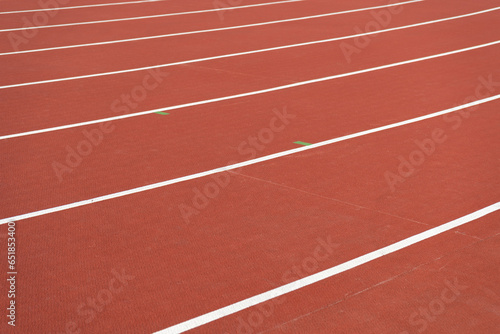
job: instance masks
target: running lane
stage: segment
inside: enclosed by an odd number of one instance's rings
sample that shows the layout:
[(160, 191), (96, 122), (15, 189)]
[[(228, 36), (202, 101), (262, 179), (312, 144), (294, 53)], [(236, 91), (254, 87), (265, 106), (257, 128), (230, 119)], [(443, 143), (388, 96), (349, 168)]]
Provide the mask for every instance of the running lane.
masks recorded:
[[(500, 14), (500, 12), (469, 18), (452, 23), (448, 22), (402, 31), (396, 31), (380, 35), (348, 63), (340, 47), (343, 42), (339, 41), (321, 45), (314, 45), (298, 48), (184, 65), (157, 70), (167, 74), (158, 79), (162, 82), (158, 88), (147, 92), (147, 99), (139, 105), (131, 104), (135, 111), (148, 110), (269, 88), (290, 83), (350, 72), (460, 49), (497, 41), (500, 35), (489, 27)], [(8, 134), (111, 117), (117, 114), (109, 107), (115, 99), (136, 89), (140, 89), (147, 76), (150, 87), (154, 82), (147, 71), (136, 72), (64, 82), (9, 88), (0, 90), (3, 103), (2, 123), (7, 131), (1, 134)], [(464, 29), (470, 29), (466, 39), (457, 39), (453, 37)], [(37, 110), (37, 118), (33, 118), (33, 110)], [(31, 98), (27, 101), (25, 97), (27, 93)], [(54, 95), (65, 99), (53, 99)]]
[[(176, 14), (178, 15), (160, 16), (164, 21), (179, 15), (196, 15), (205, 13), (209, 13), (216, 18), (212, 20), (209, 15), (201, 18), (208, 19), (206, 23), (222, 24), (228, 11), (224, 14), (216, 9), (227, 8), (231, 8), (235, 11), (255, 8), (265, 12), (271, 6), (280, 6), (295, 2), (299, 2), (301, 0), (278, 0), (246, 1), (239, 4), (231, 5), (227, 2), (199, 1), (194, 2), (178, 1), (163, 1), (132, 3), (125, 3), (113, 5), (101, 6), (86, 5), (89, 7), (72, 8), (62, 9), (63, 6), (59, 6), (59, 9), (44, 14), (40, 11), (36, 12), (23, 11), (15, 13), (11, 13), (4, 8), (0, 9), (0, 16), (2, 19), (0, 29), (13, 29), (25, 27), (27, 22), (37, 26), (47, 26), (65, 24), (74, 24), (97, 21), (108, 20), (115, 20), (111, 23), (90, 23), (96, 25), (101, 24), (120, 24), (120, 22), (127, 22), (127, 20), (145, 16), (156, 16), (166, 14)], [(160, 22), (157, 17), (140, 19), (142, 23), (156, 19), (156, 23)], [(39, 10), (43, 8), (40, 4), (30, 9)], [(75, 7), (72, 3), (68, 3), (65, 7)], [(368, 2), (358, 1), (362, 6)], [(54, 7), (53, 1), (50, 7)], [(373, 6), (370, 3), (366, 6)], [(225, 3), (225, 7), (220, 5)]]
[[(498, 212), (465, 225), (465, 229), (488, 228), (498, 233), (479, 239), (472, 238), (465, 234), (452, 231), (387, 256), (300, 290), (259, 305), (188, 332), (193, 333), (297, 333), (311, 332), (318, 333), (374, 333), (412, 334), (425, 331), (444, 333), (493, 333), (500, 325), (498, 317), (500, 295), (497, 265), (500, 261), (497, 250), (500, 245), (499, 224), (500, 216)], [(311, 267), (312, 257), (308, 256), (302, 261)]]
[[(144, 40), (79, 48), (22, 54), (4, 55), (0, 56), (5, 65), (3, 70), (2, 85), (96, 73), (170, 63), (180, 61), (261, 49), (353, 35), (366, 31), (364, 25), (374, 21), (375, 14), (380, 15), (385, 27), (389, 28), (419, 23), (466, 14), (497, 7), (498, 4), (487, 5), (487, 4), (468, 3), (458, 6), (448, 1), (439, 2), (439, 6), (433, 5), (433, 1), (425, 1), (402, 6), (397, 15), (391, 15), (387, 8), (374, 11), (366, 11), (335, 16), (247, 28)], [(75, 40), (75, 36), (91, 37), (102, 36), (102, 32), (79, 32), (72, 27), (67, 45), (80, 44)], [(40, 41), (60, 41), (66, 38), (59, 32), (52, 37), (31, 39), (30, 44)], [(42, 63), (46, 65), (35, 73), (29, 70), (32, 63)], [(441, 27), (454, 24), (458, 27), (465, 18), (444, 22)], [(300, 17), (307, 14), (300, 12), (288, 17)], [(483, 20), (495, 19), (495, 16), (485, 16)], [(194, 20), (184, 19), (188, 22), (204, 22)], [(138, 31), (134, 27), (125, 31)], [(173, 23), (174, 28), (183, 25)], [(368, 43), (362, 39), (358, 43)], [(479, 18), (486, 14), (478, 14)], [(352, 22), (360, 22), (354, 26)], [(32, 49), (38, 48), (33, 44)], [(90, 63), (87, 59), (94, 59)], [(179, 32), (191, 30), (187, 29)]]
[[(273, 5), (256, 7), (247, 7), (236, 10), (220, 12), (212, 11), (181, 15), (177, 15), (136, 20), (130, 20), (91, 24), (33, 29), (29, 31), (19, 30), (0, 32), (0, 51), (7, 52), (45, 47), (96, 42), (173, 33), (177, 33), (194, 30), (221, 28), (247, 24), (253, 24), (277, 20), (281, 20), (313, 15), (363, 9), (368, 7), (387, 6), (389, 1), (371, 1), (364, 0), (341, 4), (328, 2), (299, 1)], [(155, 14), (193, 11), (194, 10), (212, 10), (217, 8), (211, 0), (204, 5), (197, 2), (179, 2), (183, 8), (177, 10), (167, 9), (158, 12)], [(47, 20), (47, 25), (53, 25), (52, 20), (56, 21), (61, 17), (69, 13), (61, 11)], [(4, 27), (0, 30), (22, 28), (20, 24), (9, 24), (7, 19)], [(16, 43), (16, 46), (11, 44), (9, 40), (18, 40), (10, 36), (18, 36), (26, 38), (26, 42)], [(26, 13), (22, 16), (25, 21), (33, 20), (33, 14)], [(14, 14), (3, 14), (8, 18)], [(162, 6), (167, 6), (171, 2), (167, 2)], [(140, 16), (132, 13), (130, 16)], [(82, 22), (86, 19), (78, 19)]]
[[(483, 49), (432, 60), (288, 90), (175, 111), (167, 115), (154, 114), (121, 120), (105, 125), (105, 135), (98, 124), (77, 128), (4, 140), (0, 141), (0, 146), (6, 157), (1, 168), (5, 179), (3, 191), (12, 195), (2, 197), (2, 216), (6, 217), (86, 199), (224, 166), (231, 161), (244, 161), (255, 157), (287, 150), (296, 146), (294, 141), (317, 142), (443, 110), (476, 99), (498, 94), (498, 87), (485, 87), (483, 82), (498, 82), (499, 73), (490, 71), (496, 64), (495, 51), (498, 46), (491, 50)], [(271, 141), (267, 137), (254, 143), (254, 138), (271, 125), (276, 125)], [(36, 157), (18, 154), (27, 150), (37, 152)], [(46, 189), (53, 189), (50, 195), (38, 196)]]
[[(498, 121), (500, 103), (496, 101), (469, 110), (465, 110), (388, 131), (379, 132), (368, 137), (350, 140), (320, 149), (283, 158), (283, 162), (289, 170), (312, 170), (297, 177), (294, 173), (284, 173), (278, 165), (258, 164), (246, 167), (245, 175), (320, 196), (330, 198), (417, 221), (436, 225), (447, 219), (450, 213), (461, 216), (497, 202), (500, 197), (500, 181), (497, 176), (500, 169), (498, 158), (493, 152), (500, 142), (500, 136), (495, 125)], [(300, 140), (314, 144), (318, 138), (313, 137)], [(319, 171), (326, 177), (318, 177)]]
[[(191, 205), (199, 190), (215, 180), (210, 177), (190, 181), (155, 190), (17, 222), (18, 230), (24, 236), (18, 252), (23, 255), (18, 265), (25, 270), (18, 290), (27, 291), (30, 301), (19, 299), (20, 308), (18, 315), (27, 331), (34, 328), (50, 331), (63, 331), (66, 326), (93, 331), (99, 330), (125, 332), (132, 327), (136, 333), (158, 330), (271, 289), (304, 274), (300, 269), (305, 259), (315, 254), (322, 259), (308, 274), (328, 268), (375, 250), (461, 216), (467, 209), (484, 207), (495, 202), (499, 194), (490, 191), (487, 196), (472, 185), (484, 178), (492, 182), (496, 174), (491, 171), (497, 159), (488, 154), (491, 142), (498, 142), (499, 135), (491, 125), (498, 122), (497, 103), (486, 104), (466, 126), (450, 135), (446, 154), (435, 153), (436, 164), (432, 167), (425, 166), (412, 178), (415, 194), (435, 192), (437, 180), (441, 194), (428, 198), (425, 210), (420, 210), (417, 221), (409, 214), (418, 210), (419, 202), (406, 201), (406, 217), (398, 217), (392, 212), (371, 209), (349, 201), (342, 190), (348, 187), (359, 194), (375, 192), (369, 185), (379, 183), (378, 171), (392, 168), (393, 162), (383, 154), (406, 149), (407, 142), (441, 125), (439, 118), (333, 145), (233, 172), (218, 179), (223, 188), (186, 221), (180, 213), (180, 205)], [(325, 286), (328, 281), (311, 286), (305, 295), (299, 296), (301, 309), (295, 301), (285, 303), (279, 317), (268, 321), (265, 326), (274, 327), (276, 321), (287, 321), (325, 306), (343, 296), (356, 293), (454, 251), (500, 233), (497, 215), (479, 222), (485, 224), (471, 228), (466, 226), (429, 241), (415, 253), (394, 254), (389, 262), (375, 263), (374, 271), (362, 267), (339, 277), (344, 283)], [(370, 168), (371, 179), (366, 182), (351, 182), (349, 171), (360, 177), (373, 158), (378, 161), (377, 171)], [(338, 178), (334, 189), (328, 187), (334, 176), (327, 163), (344, 172), (344, 185)], [(96, 312), (93, 300), (108, 300), (102, 290), (110, 290), (112, 300)], [(295, 182), (286, 184), (274, 173), (293, 175)], [(470, 163), (457, 167), (454, 158), (461, 154)], [(460, 194), (461, 202), (449, 195)], [(239, 325), (233, 317), (230, 326)], [(323, 187), (315, 188), (322, 181)], [(433, 215), (439, 209), (440, 216)]]
[[(94, 11), (109, 11), (108, 6), (98, 6), (104, 4), (116, 4), (109, 7), (116, 11), (125, 10), (128, 8), (134, 8), (144, 10), (150, 7), (162, 8), (159, 6), (169, 6), (166, 8), (177, 8), (182, 10), (189, 8), (198, 8), (202, 6), (209, 8), (212, 3), (210, 0), (204, 0), (196, 1), (196, 3), (179, 0), (153, 1), (147, 2), (148, 1), (138, 2), (142, 0), (115, 0), (111, 1), (93, 0), (56, 0), (60, 7), (87, 6), (93, 6)], [(44, 3), (50, 3), (50, 1), (36, 0), (29, 0), (20, 2), (15, 0), (3, 0), (1, 12), (21, 10), (29, 10), (40, 9)], [(266, 1), (256, 0), (248, 0), (247, 3), (260, 3)], [(67, 10), (69, 11), (81, 11), (85, 9), (80, 8), (78, 9)]]

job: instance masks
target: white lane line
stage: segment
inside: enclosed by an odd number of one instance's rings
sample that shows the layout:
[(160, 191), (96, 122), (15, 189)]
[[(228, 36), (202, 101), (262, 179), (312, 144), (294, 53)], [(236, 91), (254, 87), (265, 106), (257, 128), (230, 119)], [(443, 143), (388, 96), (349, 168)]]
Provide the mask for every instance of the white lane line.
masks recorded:
[(500, 201), (496, 203), (484, 208), (436, 227), (425, 231), (387, 246), (348, 261), (307, 277), (305, 277), (293, 282), (243, 300), (219, 309), (156, 332), (156, 334), (175, 334), (184, 332), (193, 329), (269, 300), (300, 289), (339, 274), (400, 250), (458, 227), (500, 210)]
[[(0, 56), (9, 55), (29, 53), (49, 51), (76, 48), (94, 46), (106, 45), (111, 44), (132, 42), (146, 40), (154, 39), (165, 38), (176, 36), (194, 34), (210, 32), (218, 31), (221, 29), (208, 29), (210, 30), (205, 30), (185, 32), (168, 34), (148, 36), (143, 37), (115, 40), (100, 42), (89, 43), (81, 44), (77, 44), (65, 46), (52, 47), (46, 48), (17, 51), (0, 53)], [(243, 28), (248, 26), (237, 26), (236, 28), (232, 27), (227, 27), (231, 29)], [(260, 25), (267, 24), (266, 22), (255, 25)], [(220, 28), (223, 30), (227, 30), (227, 28)], [(281, 23), (279, 22), (271, 22), (274, 23)], [(397, 4), (403, 4), (402, 2)]]
[(358, 34), (300, 43), (248, 51), (222, 55), (169, 63), (136, 68), (92, 74), (61, 78), (37, 81), (0, 86), (0, 89), (3, 89), (35, 85), (90, 78), (127, 73), (152, 69), (200, 62), (239, 56), (261, 53), (292, 48), (331, 42), (363, 36), (374, 35), (399, 30), (432, 24), (478, 15), (494, 11), (500, 10), (500, 7), (497, 7), (477, 12), (451, 17), (398, 27)]
[(203, 13), (214, 12), (224, 10), (232, 10), (271, 5), (288, 3), (295, 2), (300, 2), (305, 0), (283, 0), (281, 1), (248, 5), (231, 7), (209, 9), (192, 11), (184, 12), (179, 12), (160, 14), (144, 16), (132, 17), (127, 18), (113, 19), (93, 21), (79, 22), (61, 24), (53, 25), (46, 25), (29, 27), (17, 28), (13, 28), (0, 30), (0, 32), (4, 32), (24, 30), (52, 28), (72, 26), (107, 23), (126, 21), (138, 20), (155, 18), (177, 16)]
[(375, 71), (399, 66), (437, 58), (460, 53), (500, 44), (500, 40), (488, 43), (448, 52), (390, 64), (384, 65), (362, 70), (325, 77), (279, 86), (261, 90), (205, 100), (150, 110), (105, 118), (77, 123), (18, 133), (0, 136), (0, 140), (2, 140), (50, 132), (89, 125), (104, 122), (141, 116), (163, 111), (168, 111), (218, 102), (256, 95), (293, 88), (336, 79)]
[(53, 213), (121, 197), (138, 193), (158, 188), (223, 172), (271, 160), (320, 147), (386, 130), (422, 121), (492, 101), (500, 99), (500, 94), (494, 96), (475, 101), (448, 109), (418, 117), (355, 133), (331, 139), (310, 145), (276, 153), (269, 155), (226, 166), (177, 178), (123, 191), (68, 204), (28, 213), (6, 218), (0, 219), (0, 225), (12, 221), (17, 221)]
[[(290, 22), (302, 20), (318, 18), (349, 13), (396, 6), (423, 1), (425, 0), (411, 0), (405, 2), (365, 8), (343, 11), (296, 18), (273, 21), (263, 22), (259, 23), (236, 26), (203, 30), (171, 34), (168, 36), (176, 36), (206, 32), (229, 30), (250, 27), (267, 25), (286, 22)], [(37, 26), (22, 28), (1, 29), (0, 32), (4, 32), (25, 30), (34, 29), (51, 28), (71, 26), (95, 24), (125, 21), (146, 19), (170, 16), (181, 15), (178, 13), (171, 13), (167, 14), (164, 14), (127, 18), (107, 20), (82, 22), (53, 25)], [(277, 3), (295, 2), (304, 1), (302, 0), (286, 0)], [(239, 7), (230, 7), (234, 9), (239, 8), (243, 8), (244, 6)], [(218, 11), (221, 9), (212, 9), (211, 11)], [(195, 12), (189, 12), (187, 14), (197, 13)], [(252, 7), (256, 5), (248, 5)]]
[(53, 9), (50, 9), (54, 7), (52, 7), (36, 9), (24, 10), (8, 11), (4, 12), (0, 12), (0, 15), (5, 14), (11, 14), (24, 13), (37, 12), (54, 10), (54, 11), (74, 9), (83, 8), (94, 7), (111, 6), (120, 5), (124, 5), (140, 3), (150, 3), (164, 1), (170, 1), (168, 0), (142, 0), (140, 1), (119, 2), (115, 3), (106, 3), (100, 4), (86, 5), (66, 7), (57, 7)]

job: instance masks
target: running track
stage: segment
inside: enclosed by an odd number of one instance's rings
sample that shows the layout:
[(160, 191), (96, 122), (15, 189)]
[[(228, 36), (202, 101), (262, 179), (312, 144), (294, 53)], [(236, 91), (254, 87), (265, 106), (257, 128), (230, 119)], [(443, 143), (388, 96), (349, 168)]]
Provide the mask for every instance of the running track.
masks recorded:
[[(340, 333), (497, 333), (500, 329), (500, 227), (499, 132), (500, 84), (500, 5), (498, 1), (435, 0), (409, 1), (397, 6), (382, 0), (328, 1), (242, 0), (232, 10), (214, 11), (213, 1), (124, 1), (106, 4), (95, 0), (66, 1), (39, 29), (22, 30), (24, 23), (43, 13), (37, 0), (4, 0), (0, 8), (0, 46), (1, 258), (7, 258), (7, 222), (16, 221), (16, 327), (9, 326), (4, 315), (1, 333)], [(383, 20), (376, 35), (364, 29), (375, 21), (374, 12)], [(2, 284), (2, 308), (9, 304), (8, 287)], [(13, 47), (13, 33), (25, 40)], [(346, 45), (357, 50), (345, 56)], [(2, 259), (2, 269), (7, 276), (7, 262)]]

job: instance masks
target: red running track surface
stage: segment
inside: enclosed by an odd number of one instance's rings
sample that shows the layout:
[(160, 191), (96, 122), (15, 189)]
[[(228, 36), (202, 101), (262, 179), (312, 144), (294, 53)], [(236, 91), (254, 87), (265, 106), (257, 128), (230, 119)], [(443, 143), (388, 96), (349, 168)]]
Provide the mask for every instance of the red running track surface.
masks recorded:
[[(499, 44), (483, 45), (499, 41), (499, 10), (458, 19), (372, 35), (362, 48), (355, 38), (161, 68), (154, 76), (146, 70), (49, 83), (0, 88), (0, 137), (272, 88), (480, 46), (476, 49), (271, 92), (199, 105), (112, 121), (1, 139), (0, 258), (7, 259), (9, 217), (27, 215), (16, 221), (16, 327), (9, 326), (5, 316), (0, 326), (3, 333), (153, 333), (215, 311), (216, 319), (191, 329), (192, 333), (495, 333), (500, 330), (499, 221), (499, 101), (495, 100), (440, 116), (208, 176), (191, 178), (197, 173), (302, 147), (295, 142), (315, 143), (415, 118), (500, 94)], [(1, 86), (102, 73), (353, 35), (375, 20), (371, 10), (305, 20), (132, 42), (0, 56)], [(343, 2), (309, 0), (225, 11), (223, 22), (217, 12), (43, 29), (24, 46), (24, 50), (218, 28), (385, 5), (384, 0)], [(490, 214), (331, 277), (225, 316), (217, 310), (295, 281), (300, 282), (320, 272), (495, 204)], [(57, 11), (49, 25), (212, 9), (215, 3), (173, 0)], [(404, 5), (398, 14), (391, 14), (388, 29), (495, 8), (498, 2), (428, 0)], [(71, 204), (184, 176), (186, 181), (77, 207)], [(20, 27), (33, 13), (0, 14), (0, 30)], [(0, 12), (40, 8), (38, 2), (3, 1)], [(132, 94), (156, 77), (157, 82), (140, 101), (123, 102), (123, 96)], [(14, 52), (8, 40), (9, 32), (0, 32), (0, 52)], [(1, 307), (9, 306), (8, 286), (2, 283)], [(348, 60), (342, 50), (348, 44), (359, 48)], [(81, 6), (101, 3), (81, 0), (65, 5)], [(241, 1), (238, 7), (272, 1)], [(9, 271), (6, 259), (1, 261), (5, 277)], [(53, 209), (67, 203), (72, 207), (59, 211)], [(47, 214), (31, 214), (47, 208)]]

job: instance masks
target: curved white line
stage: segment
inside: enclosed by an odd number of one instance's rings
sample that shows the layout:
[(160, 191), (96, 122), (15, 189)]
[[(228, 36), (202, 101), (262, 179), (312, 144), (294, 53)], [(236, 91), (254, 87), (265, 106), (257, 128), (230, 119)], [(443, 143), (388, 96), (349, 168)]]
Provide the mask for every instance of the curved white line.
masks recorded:
[[(196, 33), (212, 31), (228, 30), (249, 27), (265, 25), (309, 19), (324, 17), (369, 10), (374, 9), (383, 8), (424, 1), (425, 0), (412, 0), (404, 2), (380, 6), (337, 12), (289, 19), (272, 21), (253, 24), (242, 25), (238, 26), (213, 29), (204, 30), (189, 32), (190, 33)], [(117, 19), (84, 22), (80, 22), (54, 25), (37, 26), (22, 28), (1, 29), (0, 32), (5, 32), (25, 30), (38, 29), (53, 28), (71, 26), (95, 24), (107, 23), (123, 21), (138, 20), (163, 17), (179, 15), (181, 13), (171, 13), (165, 14)], [(304, 1), (302, 0), (286, 0), (279, 3)], [(178, 34), (171, 34), (172, 37), (189, 33), (180, 33)], [(206, 10), (209, 11), (219, 11), (219, 9)], [(243, 6), (239, 7), (230, 7), (234, 9), (239, 8), (243, 8)], [(192, 14), (197, 12), (188, 12), (185, 14)], [(254, 6), (253, 4), (248, 6)]]
[(14, 11), (0, 12), (0, 15), (7, 14), (27, 13), (34, 12), (48, 11), (53, 10), (57, 11), (62, 10), (77, 9), (81, 8), (96, 7), (111, 6), (120, 5), (124, 5), (140, 3), (150, 3), (164, 1), (170, 1), (168, 0), (142, 0), (138, 1), (121, 2), (113, 3), (96, 4), (90, 5), (73, 6), (65, 7), (58, 7), (53, 9), (49, 8), (34, 9), (26, 10), (18, 10)]
[(178, 334), (204, 325), (211, 322), (272, 299), (297, 290), (367, 263), (410, 246), (463, 225), (500, 210), (500, 201), (489, 206), (431, 229), (425, 231), (400, 241), (348, 261), (312, 275), (305, 277), (293, 282), (254, 296), (219, 309), (156, 332), (156, 334)]
[(0, 89), (3, 89), (35, 85), (90, 78), (134, 72), (158, 68), (187, 64), (206, 61), (233, 57), (260, 53), (286, 49), (295, 47), (299, 47), (324, 43), (359, 37), (361, 36), (376, 35), (383, 33), (438, 23), (472, 16), (500, 10), (500, 6), (495, 8), (484, 10), (477, 12), (435, 20), (414, 24), (392, 28), (375, 31), (359, 34), (344, 36), (320, 40), (268, 48), (222, 55), (175, 62), (157, 65), (114, 71), (105, 72), (92, 74), (61, 78), (37, 81), (0, 86)]
[(380, 70), (399, 66), (437, 58), (469, 51), (495, 45), (500, 44), (500, 40), (497, 41), (466, 48), (429, 56), (419, 58), (375, 67), (367, 69), (330, 76), (279, 86), (261, 90), (216, 98), (161, 108), (145, 111), (106, 118), (83, 122), (42, 129), (7, 135), (0, 136), (0, 140), (2, 140), (43, 133), (50, 132), (93, 124), (110, 121), (146, 115), (162, 111), (162, 112), (190, 107), (234, 99), (277, 91), (331, 80)]
[[(17, 28), (13, 28), (0, 30), (0, 32), (5, 32), (25, 30), (39, 29), (52, 28), (72, 26), (85, 25), (106, 23), (137, 20), (156, 18), (176, 16), (220, 11), (223, 10), (233, 10), (246, 8), (263, 6), (270, 5), (304, 1), (305, 0), (283, 0), (276, 2), (264, 3), (249, 5), (242, 6), (230, 7), (211, 9), (192, 11), (161, 14), (144, 16), (124, 18), (93, 21), (81, 22), (69, 23), (53, 25), (48, 25), (28, 27)], [(422, 0), (414, 0), (417, 1), (424, 1)]]
[(148, 185), (85, 200), (29, 213), (1, 219), (0, 225), (13, 221), (17, 221), (40, 216), (104, 201), (146, 191), (162, 187), (227, 171), (290, 155), (312, 149), (355, 138), (422, 121), (481, 104), (500, 99), (500, 94), (491, 97), (475, 101), (448, 109), (403, 121), (359, 132), (313, 144), (292, 149), (230, 165), (169, 180)]

